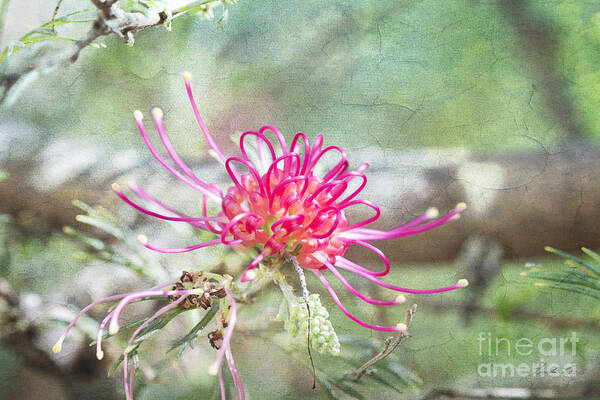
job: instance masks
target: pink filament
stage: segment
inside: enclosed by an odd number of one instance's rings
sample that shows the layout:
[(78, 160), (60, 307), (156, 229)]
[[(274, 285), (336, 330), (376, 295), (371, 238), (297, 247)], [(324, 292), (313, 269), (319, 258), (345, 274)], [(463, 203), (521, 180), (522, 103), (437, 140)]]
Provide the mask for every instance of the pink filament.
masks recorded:
[(225, 357), (228, 364), (228, 367), (233, 378), (236, 392), (236, 400), (245, 400), (245, 393), (243, 385), (235, 364), (230, 348), (226, 348)]
[(327, 190), (329, 195), (335, 188), (340, 186), (344, 189), (338, 189), (334, 195), (329, 199), (322, 204), (326, 206), (330, 204), (341, 196), (348, 186), (347, 182), (343, 181), (330, 181), (332, 182), (325, 183), (319, 186), (319, 188), (313, 192), (310, 196), (308, 196), (304, 203), (308, 204), (316, 198), (322, 192)]
[[(222, 243), (221, 239), (216, 239), (209, 241), (182, 248), (169, 249), (165, 248), (159, 248), (154, 246), (147, 243), (142, 243), (142, 245), (148, 249), (158, 252), (170, 254), (177, 253), (181, 253), (188, 252), (202, 248), (220, 244)], [(229, 244), (234, 244), (237, 242), (229, 242)], [(242, 241), (237, 241), (238, 243)]]
[[(313, 238), (320, 239), (328, 237), (333, 233), (339, 224), (340, 218), (341, 218), (341, 214), (340, 210), (335, 207), (327, 207), (327, 208), (320, 210), (317, 214), (317, 216), (323, 213), (325, 213), (329, 210), (335, 211), (335, 218), (334, 222), (329, 230), (323, 234), (316, 234), (313, 232), (310, 236)], [(322, 227), (320, 225), (319, 227), (314, 229), (314, 231), (315, 231)]]
[(308, 165), (310, 154), (310, 145), (307, 138), (305, 134), (299, 131), (294, 137), (290, 146), (290, 151), (295, 152), (299, 154), (296, 150), (298, 139), (302, 138), (304, 145), (304, 159), (301, 170), (300, 169), (300, 174), (305, 174)]
[(236, 223), (242, 219), (248, 217), (253, 216), (257, 218), (259, 218), (260, 217), (255, 214), (251, 213), (247, 212), (248, 213), (243, 213), (239, 214), (233, 218), (231, 220), (226, 226), (221, 234), (221, 240), (220, 238), (221, 243), (228, 245), (231, 245), (236, 244), (241, 242), (241, 240), (239, 240), (229, 241), (226, 237)]
[(353, 244), (357, 244), (370, 250), (377, 254), (384, 263), (385, 265), (385, 270), (381, 272), (375, 272), (363, 267), (357, 265), (343, 257), (339, 256), (338, 262), (343, 263), (349, 264), (350, 266), (362, 271), (373, 276), (383, 276), (387, 275), (390, 270), (390, 264), (387, 258), (383, 252), (379, 249), (375, 247), (368, 243), (358, 240), (348, 240), (345, 242)]
[(254, 166), (247, 160), (237, 157), (231, 157), (226, 160), (225, 165), (226, 169), (232, 180), (235, 185), (241, 190), (247, 191), (245, 187), (241, 184), (235, 175), (233, 170), (230, 164), (234, 161), (238, 162), (246, 166), (251, 174), (254, 176), (260, 189), (261, 194), (266, 195), (265, 189), (260, 175)]
[(351, 286), (335, 267), (332, 264), (325, 260), (321, 260), (324, 264), (348, 290), (361, 299), (366, 302), (371, 304), (384, 306), (388, 306), (402, 304), (395, 301), (385, 301), (375, 300), (368, 298)]
[[(224, 335), (222, 343), (216, 354), (215, 364), (219, 373), (219, 383), (220, 383), (222, 399), (225, 399), (223, 380), (221, 369), (222, 361), (226, 351), (230, 351), (230, 342), (237, 319), (237, 305), (234, 298), (226, 284), (222, 284), (224, 288), (231, 305), (228, 324)], [(243, 393), (243, 386), (241, 386), (241, 381), (235, 367), (232, 371), (231, 364), (229, 367), (234, 381), (239, 383), (240, 388)], [(238, 385), (236, 384), (236, 394)]]
[[(411, 223), (386, 231), (370, 229), (363, 229), (349, 230), (342, 236), (347, 237), (370, 241), (391, 239), (414, 235), (430, 230), (445, 224), (451, 220), (455, 215), (459, 214), (464, 210), (456, 208), (449, 212), (449, 213), (435, 221), (413, 228), (416, 224)], [(423, 218), (423, 216), (416, 219), (418, 220)]]
[(334, 301), (341, 311), (345, 314), (351, 319), (360, 325), (367, 328), (380, 331), (393, 332), (402, 330), (395, 326), (387, 326), (373, 325), (365, 322), (359, 319), (353, 315), (343, 306), (335, 292), (329, 283), (325, 278), (321, 272), (317, 270), (312, 270), (326, 288)]
[(277, 138), (282, 150), (284, 156), (287, 152), (285, 137), (283, 135), (278, 129), (270, 125), (263, 125), (259, 130), (259, 132), (263, 135), (265, 130), (269, 130), (273, 132)]
[[(311, 159), (311, 163), (309, 165), (309, 170), (312, 170), (316, 165), (323, 155), (331, 150), (335, 150), (339, 152), (341, 158), (339, 162), (323, 177), (323, 182), (326, 182), (333, 178), (344, 166), (346, 163), (346, 156), (344, 151), (340, 147), (336, 146), (329, 146), (321, 151), (320, 150), (320, 143), (317, 149), (315, 147), (314, 152), (319, 151), (318, 154), (314, 154), (314, 158)], [(320, 136), (320, 142), (322, 144), (322, 137), (320, 134), (315, 143), (316, 144)]]
[(362, 179), (362, 181), (358, 188), (353, 191), (352, 193), (342, 200), (337, 203), (341, 206), (351, 200), (358, 195), (367, 184), (367, 179), (365, 175), (358, 172), (352, 171), (336, 178), (339, 180), (344, 179), (348, 184), (354, 177), (358, 177)]
[[(129, 358), (127, 353), (124, 353), (123, 358), (124, 369), (123, 380), (124, 392), (125, 390), (126, 398), (128, 400), (133, 400), (133, 396), (129, 389), (130, 386), (128, 382), (128, 377), (127, 370), (129, 362)], [(133, 367), (131, 371), (130, 369), (130, 376), (133, 376)]]
[(311, 148), (309, 156), (309, 160), (306, 171), (307, 173), (313, 170), (314, 166), (314, 161), (318, 156), (321, 150), (321, 149), (323, 142), (323, 136), (321, 135), (317, 135), (314, 142), (313, 141), (313, 145)]
[[(97, 305), (107, 302), (124, 298), (133, 293), (132, 292), (127, 293), (109, 296), (95, 301), (91, 303), (82, 309), (75, 317), (67, 327), (61, 337), (66, 337), (69, 332), (79, 319), (85, 314), (92, 308)], [(170, 282), (166, 282), (156, 286), (148, 290), (155, 290), (172, 284)]]
[(126, 293), (124, 294), (120, 294), (106, 297), (102, 299), (94, 301), (80, 311), (66, 328), (62, 336), (64, 339), (69, 332), (78, 320), (92, 308), (96, 305), (114, 300), (122, 299), (132, 293)]
[(100, 324), (97, 336), (96, 350), (97, 354), (102, 351), (102, 341), (104, 329), (109, 320), (112, 318), (113, 312), (114, 311), (110, 311), (105, 317)]
[(182, 175), (172, 167), (164, 160), (158, 154), (152, 145), (146, 133), (142, 123), (142, 119), (136, 119), (136, 123), (143, 139), (151, 153), (155, 158), (162, 165), (172, 174), (177, 178), (191, 187), (219, 202), (220, 202), (221, 198), (212, 191), (208, 190), (194, 182), (190, 180)]
[(197, 122), (201, 129), (209, 146), (217, 155), (225, 163), (226, 158), (214, 141), (205, 124), (201, 117), (196, 103), (193, 95), (191, 85), (189, 80), (185, 78), (185, 85), (186, 89), (193, 111), (196, 118)]
[(176, 217), (166, 216), (146, 209), (142, 207), (135, 203), (131, 200), (123, 193), (120, 190), (113, 188), (113, 191), (122, 199), (127, 203), (136, 209), (148, 215), (165, 220), (172, 221), (186, 222), (191, 223), (195, 222), (218, 221), (222, 221), (222, 219), (218, 217)]
[(246, 270), (242, 275), (240, 279), (241, 282), (246, 282), (250, 280), (248, 277), (248, 272), (255, 268), (264, 258), (265, 256), (265, 251), (263, 251), (254, 259)]
[(158, 130), (159, 136), (165, 147), (168, 153), (177, 166), (196, 183), (207, 190), (212, 192), (216, 194), (216, 195), (220, 195), (220, 192), (215, 192), (215, 188), (210, 186), (198, 178), (191, 170), (187, 165), (179, 156), (172, 145), (165, 131), (164, 124), (161, 116), (155, 114), (153, 115), (155, 124)]
[(374, 204), (369, 201), (365, 200), (352, 200), (339, 207), (341, 210), (348, 207), (355, 205), (365, 205), (371, 208), (375, 211), (375, 215), (372, 217), (365, 220), (348, 226), (343, 229), (343, 231), (349, 231), (369, 224), (373, 222), (378, 219), (381, 213), (378, 207)]
[(226, 398), (226, 394), (225, 390), (224, 383), (222, 368), (220, 367), (219, 366), (218, 373), (219, 384), (221, 396), (221, 400), (227, 400)]
[[(240, 151), (244, 159), (250, 161), (250, 160), (245, 149), (244, 140), (247, 135), (251, 135), (256, 136), (257, 140), (257, 150), (260, 146), (262, 154), (262, 143), (265, 142), (269, 150), (273, 161), (276, 159), (276, 154), (274, 149), (272, 145), (265, 135), (261, 133), (253, 131), (246, 131), (240, 136), (239, 143)], [(261, 159), (261, 162), (264, 161), (264, 154)]]
[[(216, 234), (220, 234), (222, 231), (222, 229), (218, 227), (213, 226), (212, 224), (207, 222), (206, 225), (205, 223), (207, 229)], [(207, 198), (204, 194), (203, 196), (202, 207), (203, 216), (206, 217), (208, 216), (207, 205)]]
[(294, 153), (289, 153), (275, 159), (269, 167), (265, 175), (266, 183), (267, 196), (270, 200), (272, 199), (271, 192), (271, 175), (274, 169), (278, 171), (277, 166), (280, 161), (285, 160), (284, 167), (286, 175), (289, 175), (289, 166), (288, 159), (294, 157), (297, 161), (297, 167), (294, 176), (298, 175), (299, 171), (299, 162), (300, 158), (298, 154)]
[[(269, 202), (269, 209), (272, 213), (274, 198), (284, 191), (287, 185), (300, 181), (304, 181), (302, 190), (299, 194), (301, 198), (305, 193), (308, 187), (308, 177), (304, 176), (296, 176), (292, 177), (289, 177), (280, 182), (274, 189), (270, 197)], [(267, 188), (271, 187), (269, 185)]]
[(415, 294), (432, 294), (450, 291), (458, 289), (465, 287), (460, 285), (458, 283), (447, 287), (438, 288), (434, 289), (411, 289), (394, 286), (384, 282), (376, 278), (371, 275), (360, 270), (347, 264), (339, 263), (339, 261), (336, 265), (341, 268), (355, 273), (382, 287), (399, 292)]
[(165, 291), (151, 290), (136, 292), (132, 294), (127, 295), (121, 300), (113, 312), (113, 316), (110, 323), (110, 330), (117, 329), (118, 331), (118, 321), (121, 313), (124, 308), (130, 303), (138, 299), (149, 297), (177, 296), (188, 296), (188, 295), (197, 293), (200, 291), (197, 289), (192, 289), (188, 290), (169, 290)]
[[(158, 206), (166, 211), (170, 212), (182, 218), (193, 218), (186, 215), (168, 206), (146, 192), (139, 186), (132, 182), (127, 185), (136, 195), (145, 200)], [(202, 222), (188, 221), (189, 224), (203, 229), (207, 229), (206, 224)], [(202, 198), (207, 198), (204, 194)], [(206, 215), (203, 216), (206, 217)]]
[[(75, 317), (70, 323), (65, 330), (61, 337), (64, 339), (79, 319), (85, 314), (92, 308), (96, 305), (111, 301), (125, 298), (125, 297), (134, 293), (132, 292), (127, 293), (109, 296), (95, 301), (91, 303), (82, 309)], [(155, 290), (172, 284), (170, 282), (166, 282), (155, 286), (148, 290)], [(96, 348), (101, 349), (101, 346)], [(100, 339), (98, 343), (101, 343)]]
[[(167, 305), (158, 310), (155, 314), (148, 319), (136, 329), (130, 338), (127, 347), (131, 346), (138, 334), (153, 321), (160, 316), (166, 312), (178, 306), (182, 302), (187, 298), (182, 296), (174, 302)], [(129, 389), (127, 383), (127, 366), (128, 361), (127, 359), (128, 353), (124, 353), (123, 368), (124, 366), (124, 378), (125, 384), (124, 388), (126, 393), (129, 393), (131, 398), (133, 399), (134, 387), (133, 389), (134, 367), (133, 363), (130, 373), (130, 378)]]

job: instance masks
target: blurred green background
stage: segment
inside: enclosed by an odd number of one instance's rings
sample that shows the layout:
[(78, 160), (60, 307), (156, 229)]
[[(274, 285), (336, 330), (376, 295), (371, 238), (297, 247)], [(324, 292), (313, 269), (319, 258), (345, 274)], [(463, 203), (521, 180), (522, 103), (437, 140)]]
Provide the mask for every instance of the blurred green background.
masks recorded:
[[(600, 4), (596, 1), (382, 1), (242, 0), (230, 6), (227, 20), (221, 23), (189, 15), (174, 20), (172, 33), (159, 26), (136, 33), (134, 47), (127, 47), (119, 37), (100, 38), (107, 48), (85, 49), (76, 63), (62, 66), (28, 83), (12, 104), (2, 107), (2, 123), (17, 122), (40, 134), (10, 144), (17, 155), (19, 146), (41, 146), (56, 139), (82, 138), (113, 153), (126, 149), (145, 154), (131, 114), (137, 108), (147, 114), (153, 105), (164, 108), (170, 137), (184, 158), (200, 159), (207, 150), (187, 104), (181, 72), (192, 72), (195, 94), (205, 120), (221, 145), (228, 146), (230, 134), (272, 123), (289, 137), (301, 130), (311, 138), (323, 133), (328, 144), (340, 144), (350, 153), (372, 146), (397, 151), (425, 148), (467, 148), (480, 155), (557, 148), (572, 137), (596, 144), (600, 138)], [(600, 302), (574, 294), (534, 287), (531, 280), (520, 276), (524, 260), (506, 262), (491, 285), (483, 288), (479, 304), (496, 312), (473, 314), (470, 326), (464, 323), (461, 305), (467, 295), (461, 291), (434, 298), (408, 298), (421, 306), (409, 331), (414, 335), (397, 349), (397, 359), (423, 380), (417, 391), (407, 389), (406, 398), (421, 398), (434, 389), (459, 390), (476, 387), (558, 388), (561, 393), (582, 395), (582, 388), (598, 384)], [(65, 302), (55, 293), (70, 285), (87, 264), (71, 256), (79, 247), (58, 230), (34, 235), (11, 225), (16, 217), (6, 214), (4, 223), (1, 273), (15, 292), (39, 294), (42, 302)], [(490, 360), (477, 352), (479, 332), (491, 332), (492, 337), (523, 338), (566, 337), (574, 330), (581, 339), (577, 349), (578, 380), (481, 378), (476, 367), (483, 362), (536, 362), (535, 358), (501, 355)], [(310, 391), (311, 374), (281, 350), (249, 333), (241, 333), (234, 341), (234, 351), (250, 399), (327, 398), (322, 389)], [(157, 377), (144, 376), (149, 383), (139, 390), (139, 398), (211, 398), (213, 383), (206, 373), (208, 349), (196, 357), (200, 364), (174, 365), (172, 355), (144, 353), (142, 362), (154, 366)], [(62, 398), (61, 383), (22, 367), (18, 350), (0, 344), (0, 398)], [(408, 287), (437, 287), (454, 281), (464, 274), (462, 263), (409, 264), (395, 259), (389, 281)], [(54, 1), (9, 2), (2, 47), (51, 18)], [(242, 312), (241, 329), (277, 309), (280, 293), (271, 290)], [(351, 334), (378, 341), (384, 338), (351, 323), (320, 290), (339, 334)], [(81, 399), (106, 387), (118, 394), (120, 377), (103, 381), (104, 364), (98, 381), (81, 382)], [(368, 398), (399, 398), (403, 396), (371, 383), (361, 388)], [(10, 56), (4, 63), (16, 69), (28, 63), (35, 49), (25, 49)], [(176, 262), (176, 267), (207, 264), (204, 252)], [(58, 15), (90, 6), (89, 2), (65, 0)], [(45, 57), (52, 57), (73, 45), (60, 43), (49, 46)], [(65, 30), (70, 37), (83, 38), (89, 23)], [(86, 189), (110, 197), (108, 186), (96, 186), (92, 176)], [(387, 312), (387, 320), (403, 320), (403, 307)], [(354, 309), (377, 318), (373, 310), (348, 300)], [(46, 386), (46, 392), (29, 383), (39, 378)], [(156, 341), (166, 346), (172, 338), (165, 334)], [(314, 361), (325, 365), (331, 361), (318, 356)], [(99, 167), (109, 173), (112, 166), (107, 162)], [(312, 279), (308, 287), (321, 288)], [(565, 325), (551, 319), (571, 321)], [(275, 322), (269, 328), (282, 329)]]

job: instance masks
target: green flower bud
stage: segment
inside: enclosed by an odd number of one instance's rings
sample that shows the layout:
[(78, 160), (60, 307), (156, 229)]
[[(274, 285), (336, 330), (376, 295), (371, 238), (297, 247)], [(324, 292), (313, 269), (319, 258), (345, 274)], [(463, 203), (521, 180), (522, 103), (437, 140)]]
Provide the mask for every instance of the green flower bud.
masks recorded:
[[(321, 303), (318, 293), (309, 295), (309, 304), (311, 316), (310, 321), (310, 337), (311, 347), (321, 353), (328, 353), (334, 355), (338, 355), (340, 351), (340, 343), (332, 325), (328, 318), (330, 314)], [(306, 345), (308, 338), (308, 312), (305, 304), (302, 298), (298, 298), (298, 303), (290, 305), (285, 299), (278, 314), (278, 319), (283, 320), (285, 329), (289, 332), (292, 337), (300, 337)]]

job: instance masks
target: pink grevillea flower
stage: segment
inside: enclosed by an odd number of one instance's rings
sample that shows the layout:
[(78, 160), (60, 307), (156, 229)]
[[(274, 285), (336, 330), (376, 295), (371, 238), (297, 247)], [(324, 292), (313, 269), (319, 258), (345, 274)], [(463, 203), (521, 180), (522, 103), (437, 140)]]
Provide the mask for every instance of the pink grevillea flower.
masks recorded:
[[(108, 312), (100, 324), (97, 334), (96, 347), (96, 355), (99, 360), (103, 359), (102, 343), (106, 325), (109, 324), (109, 333), (114, 336), (119, 330), (119, 321), (120, 315), (126, 306), (137, 301), (144, 300), (170, 298), (170, 302), (158, 310), (135, 329), (128, 341), (127, 346), (123, 353), (123, 381), (124, 389), (127, 399), (134, 399), (134, 377), (135, 367), (133, 362), (130, 363), (130, 353), (137, 349), (136, 339), (150, 324), (162, 315), (175, 308), (180, 307), (188, 308), (194, 306), (205, 308), (211, 307), (213, 303), (210, 296), (222, 297), (226, 296), (229, 306), (225, 316), (225, 312), (221, 312), (221, 318), (217, 323), (217, 330), (211, 333), (223, 338), (219, 345), (215, 361), (209, 371), (213, 375), (218, 373), (222, 396), (222, 400), (226, 400), (221, 366), (224, 355), (233, 380), (236, 394), (236, 400), (244, 400), (245, 398), (243, 386), (235, 365), (231, 351), (230, 341), (237, 318), (237, 306), (229, 288), (231, 284), (231, 277), (222, 279), (222, 289), (216, 289), (215, 284), (205, 281), (198, 285), (186, 285), (190, 288), (185, 288), (181, 282), (160, 284), (147, 290), (130, 292), (107, 297), (93, 302), (81, 310), (70, 323), (53, 348), (54, 353), (60, 352), (64, 340), (77, 321), (91, 309), (99, 304), (118, 301), (116, 307)], [(185, 272), (182, 277), (193, 275)]]
[[(173, 148), (165, 131), (162, 110), (154, 109), (151, 114), (159, 136), (171, 160), (167, 160), (160, 155), (150, 140), (143, 125), (141, 111), (134, 111), (134, 117), (143, 139), (154, 157), (175, 177), (200, 193), (203, 213), (197, 217), (188, 216), (174, 210), (133, 184), (129, 187), (138, 197), (168, 213), (162, 214), (143, 207), (124, 194), (118, 184), (113, 184), (113, 189), (123, 200), (143, 213), (165, 220), (185, 222), (199, 229), (211, 232), (217, 236), (214, 240), (175, 249), (160, 248), (150, 244), (146, 236), (140, 234), (139, 241), (148, 249), (165, 253), (180, 253), (220, 244), (229, 246), (236, 250), (255, 248), (260, 252), (241, 276), (241, 281), (253, 280), (257, 275), (253, 270), (264, 258), (272, 256), (292, 256), (301, 268), (313, 271), (326, 288), (339, 308), (349, 317), (364, 327), (382, 331), (397, 331), (406, 329), (403, 324), (395, 326), (378, 326), (361, 321), (347, 310), (321, 271), (328, 270), (352, 293), (368, 303), (379, 305), (401, 304), (403, 296), (398, 296), (396, 301), (387, 302), (370, 299), (353, 288), (337, 269), (343, 269), (393, 291), (416, 294), (430, 294), (454, 290), (467, 286), (466, 279), (444, 288), (426, 290), (408, 289), (386, 283), (376, 278), (386, 275), (390, 269), (390, 263), (383, 253), (369, 242), (405, 237), (428, 231), (457, 218), (466, 207), (463, 202), (439, 219), (435, 209), (431, 209), (412, 221), (387, 231), (365, 228), (380, 217), (380, 209), (370, 201), (356, 198), (367, 183), (366, 171), (368, 162), (351, 171), (344, 151), (338, 146), (324, 146), (323, 136), (318, 135), (312, 144), (304, 133), (297, 133), (288, 146), (282, 133), (273, 126), (264, 126), (257, 131), (246, 131), (239, 138), (240, 155), (228, 157), (217, 146), (200, 115), (192, 93), (190, 74), (184, 74), (185, 86), (195, 117), (212, 153), (222, 162), (231, 180), (231, 185), (224, 192), (217, 186), (199, 179)], [(358, 265), (343, 257), (351, 245), (361, 246), (373, 252), (381, 259), (385, 268), (381, 271), (374, 271)], [(347, 208), (360, 206), (370, 208), (372, 215), (364, 220), (351, 223), (346, 216)], [(323, 175), (317, 172), (324, 156), (331, 154), (337, 156), (337, 163)], [(215, 202), (221, 208), (216, 216), (208, 216), (207, 201)], [(252, 144), (257, 148), (255, 156), (249, 151)], [(271, 141), (266, 134), (274, 135), (275, 140)]]

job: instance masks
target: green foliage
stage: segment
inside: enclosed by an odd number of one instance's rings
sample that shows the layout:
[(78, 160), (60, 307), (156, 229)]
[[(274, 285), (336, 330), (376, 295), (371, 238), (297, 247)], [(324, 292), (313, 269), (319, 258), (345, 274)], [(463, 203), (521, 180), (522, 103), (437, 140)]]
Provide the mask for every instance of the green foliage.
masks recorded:
[[(349, 335), (339, 337), (343, 348), (342, 352), (336, 357), (317, 355), (314, 360), (315, 370), (315, 378), (329, 399), (349, 398), (358, 400), (372, 398), (369, 394), (373, 392), (369, 388), (378, 387), (390, 396), (406, 395), (407, 389), (414, 390), (423, 382), (416, 374), (400, 364), (394, 354), (387, 358), (377, 363), (377, 368), (370, 374), (357, 381), (350, 378), (345, 372), (358, 368), (380, 350), (374, 343), (359, 336)], [(283, 343), (276, 338), (265, 336), (265, 332), (255, 332), (256, 335), (276, 345), (287, 353), (297, 362), (312, 372), (307, 354), (296, 347)]]
[(148, 11), (153, 8), (160, 9), (164, 9), (164, 5), (161, 1), (157, 1), (131, 0), (124, 0), (117, 2), (125, 11), (130, 12), (138, 12), (146, 15)]
[(545, 281), (546, 282), (537, 282), (535, 286), (548, 286), (552, 288), (560, 289), (573, 292), (600, 299), (600, 255), (586, 248), (582, 248), (583, 252), (592, 258), (591, 262), (550, 247), (546, 247), (546, 251), (556, 254), (565, 259), (564, 265), (550, 265), (529, 263), (530, 270), (521, 274), (528, 277)]
[[(105, 208), (101, 207), (92, 207), (79, 200), (76, 200), (72, 203), (86, 213), (77, 215), (76, 220), (81, 223), (88, 225), (97, 229), (100, 233), (107, 234), (118, 241), (101, 240), (69, 226), (63, 228), (64, 233), (71, 237), (85, 247), (85, 251), (75, 254), (81, 260), (97, 260), (124, 266), (143, 276), (152, 278), (157, 282), (165, 279), (165, 270), (155, 259), (149, 256), (135, 240), (135, 233), (119, 222), (118, 218)], [(126, 252), (121, 245), (125, 245)]]
[(167, 352), (168, 353), (175, 349), (179, 347), (177, 357), (181, 358), (186, 350), (193, 347), (194, 342), (197, 338), (199, 334), (208, 324), (214, 317), (217, 312), (217, 307), (211, 307), (200, 321), (185, 335), (179, 339), (172, 343)]
[[(142, 343), (144, 342), (160, 331), (177, 316), (184, 312), (191, 310), (180, 307), (177, 307), (166, 312), (155, 319), (142, 329), (134, 340), (124, 351), (129, 354), (130, 357), (134, 357), (138, 354), (138, 350)], [(119, 366), (124, 361), (124, 354), (122, 354), (113, 365), (109, 372), (109, 377), (113, 374)], [(131, 329), (144, 323), (149, 318), (144, 318), (127, 325), (127, 327)]]
[(600, 10), (597, 3), (591, 2), (563, 1), (553, 5), (542, 2), (532, 2), (535, 6), (547, 17), (554, 30), (558, 41), (555, 56), (555, 61), (571, 96), (576, 106), (572, 117), (585, 124), (589, 132), (600, 132), (600, 116), (596, 111), (600, 106), (600, 73), (597, 67), (600, 57), (597, 50), (600, 45)]
[[(60, 35), (55, 31), (52, 30), (52, 21), (48, 21), (39, 27), (25, 34), (17, 40), (9, 44), (0, 54), (0, 63), (17, 51), (32, 45), (50, 41), (58, 41), (77, 42), (79, 39), (72, 38)], [(87, 8), (86, 9), (75, 11), (54, 20), (54, 28), (71, 24), (80, 24), (93, 22), (95, 9)], [(89, 46), (98, 48), (103, 45), (92, 44)]]

